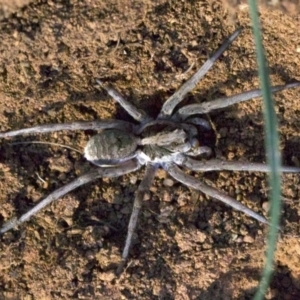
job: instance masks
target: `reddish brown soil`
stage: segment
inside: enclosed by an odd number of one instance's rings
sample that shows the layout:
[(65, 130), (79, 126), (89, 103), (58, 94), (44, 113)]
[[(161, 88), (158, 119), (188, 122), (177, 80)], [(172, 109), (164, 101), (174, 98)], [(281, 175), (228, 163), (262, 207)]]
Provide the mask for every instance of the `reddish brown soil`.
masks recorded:
[[(230, 95), (258, 87), (257, 66), (248, 7), (242, 3), (237, 8), (235, 25), (220, 2), (190, 1), (37, 1), (2, 20), (0, 26), (0, 131), (15, 129), (46, 123), (61, 123), (74, 120), (86, 120), (115, 118), (131, 120), (116, 103), (95, 85), (95, 77), (110, 83), (126, 96), (131, 102), (155, 117), (164, 102), (207, 58), (237, 26), (244, 29), (241, 35), (225, 53), (187, 99), (192, 102), (208, 101), (219, 96)], [(176, 182), (171, 188), (165, 185), (166, 172), (159, 172), (151, 190), (151, 200), (145, 202), (128, 267), (119, 279), (113, 275), (123, 248), (135, 190), (143, 175), (142, 171), (119, 178), (99, 180), (73, 192), (53, 204), (16, 230), (8, 232), (0, 240), (0, 299), (250, 299), (255, 292), (264, 263), (267, 230), (265, 226), (226, 206)], [(1, 141), (0, 164), (0, 223), (23, 213), (52, 191), (92, 168), (78, 153), (64, 148), (44, 145), (11, 145), (9, 138)], [(275, 275), (265, 299), (300, 299), (299, 175), (284, 175), (283, 182), (282, 232), (276, 256)], [(213, 113), (210, 117), (218, 133), (218, 144), (214, 152), (217, 158), (258, 161), (264, 161), (262, 99), (257, 99)], [(263, 36), (273, 84), (282, 84), (300, 79), (300, 18), (265, 9), (261, 11)], [(256, 211), (266, 215), (268, 188), (265, 175), (259, 173), (227, 172), (196, 175), (196, 177), (228, 193)], [(299, 165), (300, 127), (300, 88), (280, 93), (275, 97), (280, 129), (284, 164)], [(82, 149), (94, 131), (58, 133), (17, 138), (13, 141), (50, 141)]]

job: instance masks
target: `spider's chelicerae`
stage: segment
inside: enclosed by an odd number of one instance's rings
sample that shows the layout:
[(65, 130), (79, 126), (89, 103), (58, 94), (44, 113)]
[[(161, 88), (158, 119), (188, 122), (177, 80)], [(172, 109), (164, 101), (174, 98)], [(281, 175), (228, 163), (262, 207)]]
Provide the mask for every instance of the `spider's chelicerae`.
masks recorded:
[[(187, 105), (179, 109), (174, 113), (174, 109), (197, 84), (213, 65), (218, 58), (238, 35), (241, 31), (237, 29), (223, 44), (215, 54), (205, 62), (203, 66), (172, 95), (164, 104), (157, 118), (152, 120), (144, 111), (137, 108), (126, 100), (116, 91), (97, 80), (98, 84), (102, 86), (138, 123), (138, 125), (119, 120), (98, 120), (94, 121), (44, 125), (4, 133), (0, 133), (0, 137), (11, 137), (24, 134), (52, 132), (62, 130), (85, 130), (90, 129), (102, 131), (89, 140), (84, 150), (85, 158), (98, 167), (79, 177), (73, 181), (53, 192), (26, 213), (19, 217), (11, 220), (4, 224), (0, 230), (2, 234), (27, 220), (53, 201), (82, 185), (103, 177), (117, 177), (137, 170), (146, 165), (145, 175), (138, 188), (135, 197), (126, 240), (121, 262), (116, 273), (121, 272), (128, 257), (130, 247), (145, 193), (148, 193), (154, 178), (157, 168), (164, 168), (168, 174), (178, 181), (226, 204), (252, 217), (261, 222), (268, 224), (267, 219), (242, 204), (226, 194), (213, 188), (185, 173), (183, 169), (206, 172), (227, 170), (236, 171), (245, 171), (268, 172), (269, 168), (266, 164), (260, 163), (229, 161), (214, 159), (207, 159), (197, 160), (197, 158), (209, 155), (212, 150), (201, 140), (201, 133), (211, 130), (210, 124), (198, 116), (206, 113), (257, 97), (261, 96), (261, 90), (254, 90), (204, 103)], [(300, 82), (272, 87), (272, 93), (299, 86)], [(292, 167), (282, 167), (282, 172), (300, 172), (300, 168)]]

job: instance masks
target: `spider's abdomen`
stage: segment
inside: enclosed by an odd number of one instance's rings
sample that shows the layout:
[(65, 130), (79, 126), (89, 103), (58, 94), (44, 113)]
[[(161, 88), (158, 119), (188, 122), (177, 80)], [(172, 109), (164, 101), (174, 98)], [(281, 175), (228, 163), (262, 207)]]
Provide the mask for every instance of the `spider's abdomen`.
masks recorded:
[(138, 138), (131, 134), (120, 130), (113, 129), (111, 130), (105, 130), (99, 134), (92, 137), (88, 142), (84, 150), (84, 152), (86, 159), (98, 165), (101, 164), (112, 164), (116, 163), (121, 162), (134, 156), (138, 143)]

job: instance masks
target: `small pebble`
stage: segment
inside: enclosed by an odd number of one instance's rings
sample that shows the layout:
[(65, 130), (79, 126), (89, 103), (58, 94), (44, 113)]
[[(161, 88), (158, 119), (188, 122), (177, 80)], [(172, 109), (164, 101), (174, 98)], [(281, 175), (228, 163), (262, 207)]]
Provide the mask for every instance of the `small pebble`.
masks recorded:
[(266, 212), (268, 212), (270, 208), (270, 205), (268, 201), (267, 201), (263, 203), (262, 206), (263, 210)]
[(95, 259), (95, 256), (93, 251), (90, 250), (85, 253), (85, 257), (89, 260), (91, 260)]
[(151, 194), (149, 193), (145, 193), (143, 199), (143, 201), (149, 201), (151, 198)]
[(202, 246), (203, 249), (206, 250), (213, 248), (212, 247), (212, 245), (208, 243), (204, 243)]
[(130, 179), (130, 183), (132, 184), (136, 184), (137, 180), (137, 176), (131, 176)]
[(248, 231), (245, 225), (242, 225), (239, 231), (240, 235), (245, 236), (249, 235), (248, 234)]
[(177, 202), (180, 208), (181, 207), (186, 205), (188, 201), (187, 197), (183, 194), (180, 194), (177, 200)]
[(229, 160), (232, 160), (235, 156), (236, 155), (232, 152), (229, 152), (227, 156), (228, 161)]
[(101, 281), (107, 282), (111, 282), (112, 280), (116, 278), (116, 276), (113, 270), (111, 270), (107, 272), (99, 272), (98, 277)]
[(73, 169), (73, 165), (71, 161), (64, 156), (59, 156), (61, 157), (55, 157), (48, 159), (49, 164), (49, 168), (53, 171), (57, 171), (63, 173), (68, 173)]
[(156, 176), (157, 178), (162, 179), (163, 179), (167, 177), (167, 172), (163, 169), (159, 168), (157, 171)]
[(164, 178), (163, 185), (167, 187), (172, 187), (174, 185), (174, 181), (172, 179), (168, 178), (166, 178), (165, 180)]
[(172, 199), (170, 193), (166, 191), (164, 191), (163, 196), (163, 201), (168, 202), (170, 202)]
[(254, 241), (254, 240), (250, 235), (246, 235), (243, 239), (243, 242), (248, 243), (253, 243)]
[(232, 238), (233, 241), (237, 240), (238, 236), (237, 234), (232, 234), (231, 238)]

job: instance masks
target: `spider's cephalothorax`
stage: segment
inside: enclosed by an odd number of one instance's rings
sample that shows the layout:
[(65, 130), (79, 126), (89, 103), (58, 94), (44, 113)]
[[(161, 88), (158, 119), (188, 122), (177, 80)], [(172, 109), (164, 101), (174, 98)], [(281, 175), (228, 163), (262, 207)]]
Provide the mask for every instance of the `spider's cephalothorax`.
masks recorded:
[[(31, 133), (43, 133), (61, 130), (102, 130), (102, 132), (91, 138), (85, 147), (84, 154), (86, 158), (98, 167), (79, 177), (68, 184), (53, 192), (30, 210), (18, 218), (13, 218), (0, 228), (0, 233), (4, 233), (9, 230), (26, 221), (50, 203), (78, 187), (99, 178), (106, 177), (117, 177), (137, 170), (146, 165), (145, 175), (138, 188), (136, 193), (121, 262), (116, 273), (121, 273), (128, 256), (135, 228), (136, 229), (139, 212), (145, 195), (149, 190), (153, 181), (157, 168), (162, 167), (176, 180), (188, 186), (198, 190), (213, 198), (217, 199), (238, 210), (243, 212), (261, 222), (268, 224), (267, 219), (226, 194), (197, 180), (192, 176), (185, 173), (183, 169), (206, 172), (227, 170), (236, 171), (246, 171), (269, 172), (268, 165), (261, 163), (226, 161), (215, 159), (197, 160), (204, 154), (207, 158), (211, 153), (210, 145), (203, 144), (206, 133), (210, 131), (210, 126), (208, 122), (197, 116), (244, 101), (261, 96), (261, 91), (258, 89), (204, 103), (187, 105), (181, 108), (174, 114), (174, 109), (197, 84), (213, 65), (216, 60), (238, 35), (241, 31), (237, 29), (211, 58), (165, 102), (157, 118), (153, 120), (143, 111), (138, 109), (124, 98), (114, 89), (106, 86), (100, 80), (96, 81), (140, 124), (136, 125), (120, 120), (100, 120), (43, 125), (4, 133), (0, 133), (1, 138)], [(272, 87), (272, 93), (299, 86), (299, 81), (285, 85)], [(298, 167), (282, 167), (282, 172), (300, 172)]]

